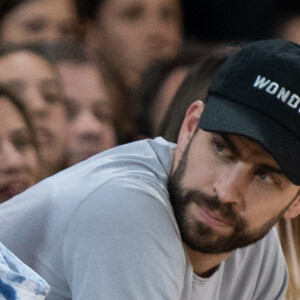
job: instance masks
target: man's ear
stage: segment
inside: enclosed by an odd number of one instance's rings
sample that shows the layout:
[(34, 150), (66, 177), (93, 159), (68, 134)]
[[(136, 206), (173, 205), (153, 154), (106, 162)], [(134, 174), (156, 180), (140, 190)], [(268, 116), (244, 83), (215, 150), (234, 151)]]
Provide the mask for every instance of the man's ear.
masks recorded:
[(204, 104), (201, 100), (197, 100), (191, 104), (187, 111), (178, 136), (177, 144), (177, 148), (184, 150), (193, 134), (198, 127), (199, 120), (201, 115), (204, 108)]
[(298, 192), (297, 198), (296, 198), (284, 214), (283, 217), (287, 219), (291, 219), (297, 217), (300, 213), (300, 192)]

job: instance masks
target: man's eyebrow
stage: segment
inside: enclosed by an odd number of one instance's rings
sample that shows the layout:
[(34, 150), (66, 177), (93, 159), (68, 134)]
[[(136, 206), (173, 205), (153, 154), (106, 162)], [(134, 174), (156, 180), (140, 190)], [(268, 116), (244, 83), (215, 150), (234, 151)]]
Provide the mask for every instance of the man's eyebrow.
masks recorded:
[(263, 164), (262, 166), (261, 164), (261, 168), (265, 170), (266, 171), (274, 173), (281, 175), (282, 175), (286, 176), (283, 170), (280, 168), (275, 167), (268, 165)]

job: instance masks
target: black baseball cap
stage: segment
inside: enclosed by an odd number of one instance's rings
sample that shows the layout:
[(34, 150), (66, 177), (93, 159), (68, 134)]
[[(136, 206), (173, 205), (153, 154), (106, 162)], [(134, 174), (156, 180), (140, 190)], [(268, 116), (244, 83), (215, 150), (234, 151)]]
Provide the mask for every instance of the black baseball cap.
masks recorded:
[(272, 39), (249, 43), (242, 48), (237, 54), (227, 59), (225, 63), (221, 66), (208, 91), (207, 103), (199, 121), (199, 127), (207, 131), (224, 132), (244, 135), (257, 141), (272, 155), (288, 178), (296, 185), (300, 185), (300, 45), (279, 39)]

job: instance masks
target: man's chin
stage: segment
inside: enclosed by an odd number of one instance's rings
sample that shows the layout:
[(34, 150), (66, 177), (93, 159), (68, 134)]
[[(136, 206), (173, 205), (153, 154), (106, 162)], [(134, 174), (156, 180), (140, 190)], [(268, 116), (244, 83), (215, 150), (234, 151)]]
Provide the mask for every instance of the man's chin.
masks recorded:
[(183, 237), (183, 241), (188, 247), (194, 251), (207, 254), (218, 254), (230, 252), (236, 249), (233, 245), (231, 246), (224, 240), (217, 239), (213, 241), (204, 241), (203, 238), (201, 242), (186, 237)]

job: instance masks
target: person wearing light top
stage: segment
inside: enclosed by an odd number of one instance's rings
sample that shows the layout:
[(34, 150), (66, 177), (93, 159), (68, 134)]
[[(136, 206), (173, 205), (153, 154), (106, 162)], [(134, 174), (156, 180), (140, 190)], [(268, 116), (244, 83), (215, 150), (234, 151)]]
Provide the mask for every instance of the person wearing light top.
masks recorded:
[(13, 254), (0, 242), (0, 299), (13, 300), (41, 300), (46, 299), (46, 295), (50, 292), (50, 287), (45, 280), (44, 280), (36, 273), (21, 261)]

